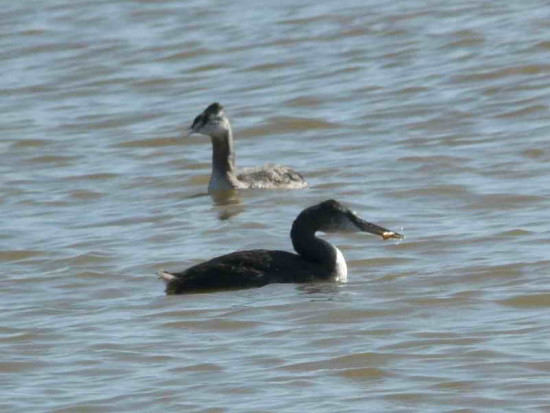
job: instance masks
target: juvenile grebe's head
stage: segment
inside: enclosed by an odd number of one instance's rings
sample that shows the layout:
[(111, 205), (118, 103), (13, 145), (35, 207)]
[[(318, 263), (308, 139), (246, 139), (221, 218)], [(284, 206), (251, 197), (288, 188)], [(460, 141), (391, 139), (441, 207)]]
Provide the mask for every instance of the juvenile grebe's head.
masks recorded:
[(195, 133), (209, 136), (213, 138), (226, 137), (230, 127), (229, 120), (225, 115), (223, 106), (216, 102), (210, 105), (200, 114), (195, 118), (191, 126), (185, 136), (188, 136)]
[(334, 200), (328, 200), (307, 209), (302, 213), (306, 213), (311, 217), (316, 220), (319, 224), (318, 230), (325, 232), (368, 232), (380, 236), (384, 239), (394, 238), (399, 239), (403, 238), (403, 235), (363, 220), (354, 212), (339, 202)]

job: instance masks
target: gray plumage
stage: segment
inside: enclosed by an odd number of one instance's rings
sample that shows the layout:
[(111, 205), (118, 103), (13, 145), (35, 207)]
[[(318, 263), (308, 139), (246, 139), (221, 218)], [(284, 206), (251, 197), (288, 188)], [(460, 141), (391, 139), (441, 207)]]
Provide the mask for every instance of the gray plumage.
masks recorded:
[(242, 182), (248, 185), (247, 188), (277, 189), (277, 188), (292, 189), (301, 189), (307, 187), (307, 183), (304, 179), (303, 176), (291, 168), (285, 166), (268, 164), (262, 167), (258, 167), (244, 168), (238, 171), (237, 179)]
[(235, 165), (235, 155), (233, 147), (233, 135), (229, 120), (225, 114), (223, 106), (218, 103), (213, 103), (195, 118), (187, 134), (197, 133), (207, 135), (211, 137), (213, 151), (212, 160), (212, 172), (208, 188), (210, 192), (237, 189), (257, 188), (262, 189), (302, 189), (309, 186), (302, 175), (289, 167), (277, 165), (267, 165), (259, 167), (236, 170)]

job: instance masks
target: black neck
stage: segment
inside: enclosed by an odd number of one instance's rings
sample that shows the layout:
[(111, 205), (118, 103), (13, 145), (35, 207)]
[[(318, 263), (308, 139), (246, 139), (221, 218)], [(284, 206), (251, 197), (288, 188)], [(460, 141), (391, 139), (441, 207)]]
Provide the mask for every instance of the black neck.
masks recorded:
[(336, 249), (328, 242), (315, 236), (319, 226), (312, 217), (304, 216), (302, 213), (293, 223), (291, 231), (291, 238), (294, 249), (299, 254), (306, 260), (317, 263), (326, 268), (330, 274), (336, 269)]

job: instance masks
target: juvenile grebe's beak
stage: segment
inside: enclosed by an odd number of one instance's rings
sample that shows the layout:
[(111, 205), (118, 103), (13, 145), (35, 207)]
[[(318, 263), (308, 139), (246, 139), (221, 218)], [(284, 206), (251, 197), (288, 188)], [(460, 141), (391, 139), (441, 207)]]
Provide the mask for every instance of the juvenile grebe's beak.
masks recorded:
[(182, 138), (186, 138), (190, 136), (194, 133), (195, 133), (192, 127), (190, 127), (186, 129), (181, 136)]

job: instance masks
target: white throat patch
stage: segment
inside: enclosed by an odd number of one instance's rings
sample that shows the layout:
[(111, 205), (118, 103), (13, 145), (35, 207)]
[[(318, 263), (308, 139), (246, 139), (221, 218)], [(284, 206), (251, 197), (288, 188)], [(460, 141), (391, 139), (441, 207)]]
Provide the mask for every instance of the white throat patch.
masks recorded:
[(346, 282), (347, 280), (347, 274), (348, 274), (346, 261), (342, 253), (338, 248), (334, 247), (336, 251), (335, 275), (335, 281), (340, 282)]

